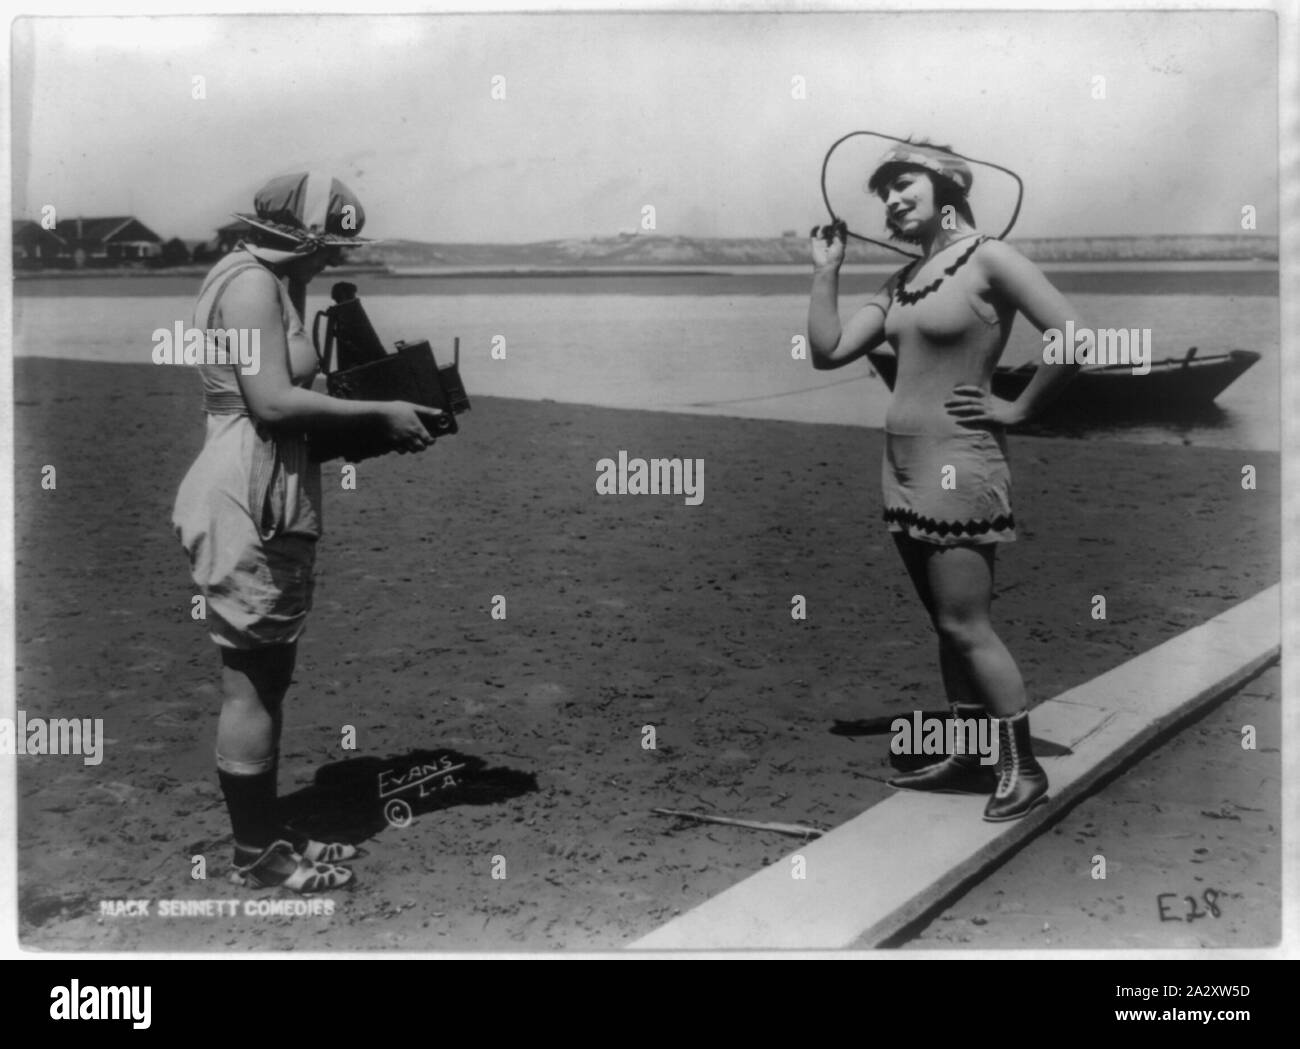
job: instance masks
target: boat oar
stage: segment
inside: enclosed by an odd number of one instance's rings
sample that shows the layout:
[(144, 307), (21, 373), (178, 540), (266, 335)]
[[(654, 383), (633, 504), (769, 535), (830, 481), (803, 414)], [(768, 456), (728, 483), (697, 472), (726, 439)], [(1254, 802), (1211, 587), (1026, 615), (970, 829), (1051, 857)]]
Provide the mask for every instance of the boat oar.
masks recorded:
[(826, 832), (819, 829), (796, 824), (739, 819), (701, 814), (679, 810), (660, 808), (650, 810), (655, 814), (680, 817), (706, 822), (759, 830), (765, 830), (802, 837), (817, 837)]

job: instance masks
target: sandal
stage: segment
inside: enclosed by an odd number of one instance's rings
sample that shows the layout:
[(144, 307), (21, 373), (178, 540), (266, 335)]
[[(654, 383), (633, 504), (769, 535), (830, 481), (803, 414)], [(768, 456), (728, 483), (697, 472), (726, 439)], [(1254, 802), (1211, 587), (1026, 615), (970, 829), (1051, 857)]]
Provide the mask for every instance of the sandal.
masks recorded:
[(308, 861), (332, 864), (362, 857), (366, 854), (364, 850), (354, 845), (344, 842), (321, 842), (308, 838), (305, 845), (298, 850), (301, 856)]
[(306, 834), (288, 824), (282, 824), (280, 834), (283, 839), (290, 842), (295, 852), (310, 862), (337, 863), (366, 856), (365, 850), (347, 842), (323, 842), (312, 839)]
[[(279, 840), (270, 845), (251, 863), (245, 866), (235, 866), (230, 875), (230, 881), (242, 887), (257, 889), (283, 887), (302, 894), (308, 894), (342, 887), (353, 881), (353, 873), (348, 868), (310, 861), (299, 855), (289, 841)], [(285, 873), (283, 861), (294, 863), (294, 869)], [(277, 869), (276, 859), (282, 861)]]

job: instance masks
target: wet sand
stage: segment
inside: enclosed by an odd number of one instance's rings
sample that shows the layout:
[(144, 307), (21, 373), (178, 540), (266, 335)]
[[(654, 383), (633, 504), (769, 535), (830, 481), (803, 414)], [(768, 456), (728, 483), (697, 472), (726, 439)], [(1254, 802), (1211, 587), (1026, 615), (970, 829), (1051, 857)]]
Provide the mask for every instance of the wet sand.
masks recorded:
[[(168, 520), (175, 489), (202, 441), (198, 378), (187, 370), (19, 358), (15, 363), (17, 705), (30, 716), (103, 718), (108, 744), (98, 767), (61, 755), (19, 759), (20, 923), (24, 946), (39, 949), (539, 950), (619, 947), (791, 850), (794, 838), (650, 815), (655, 806), (833, 827), (886, 796), (888, 736), (861, 734), (860, 719), (943, 707), (931, 633), (878, 516), (881, 433), (864, 428), (676, 415), (480, 397), (457, 435), (425, 454), (362, 463), (357, 491), (341, 491), (336, 463), (329, 469), (316, 604), (289, 699), (281, 778), (288, 805), (311, 829), (365, 842), (356, 888), (332, 894), (334, 914), (285, 918), (244, 912), (244, 903), (283, 895), (246, 893), (225, 882), (229, 832), (211, 761), (218, 701), (216, 652), (189, 612), (193, 586)], [(1074, 686), (1254, 594), (1279, 579), (1278, 454), (1021, 437), (1010, 441), (1021, 540), (1001, 553), (996, 622), (1038, 700)], [(705, 501), (696, 507), (670, 496), (597, 496), (596, 461), (619, 453), (705, 459)], [(407, 791), (414, 817), (404, 828), (385, 821), (379, 783), (445, 759), (465, 765), (459, 787)], [(158, 900), (237, 900), (236, 916), (161, 918)], [(152, 899), (149, 917), (101, 917), (100, 900)], [(1231, 779), (1222, 802), (1260, 805), (1258, 779)], [(1258, 491), (1241, 490), (1242, 464), (1257, 466)], [(1091, 619), (1092, 595), (1107, 596), (1108, 620)], [(808, 620), (790, 618), (793, 594), (807, 597)], [(57, 466), (57, 489), (40, 489), (43, 465)], [(507, 597), (506, 620), (489, 616), (494, 594)], [(356, 728), (356, 750), (341, 749), (345, 725)], [(208, 879), (191, 877), (201, 855)]]

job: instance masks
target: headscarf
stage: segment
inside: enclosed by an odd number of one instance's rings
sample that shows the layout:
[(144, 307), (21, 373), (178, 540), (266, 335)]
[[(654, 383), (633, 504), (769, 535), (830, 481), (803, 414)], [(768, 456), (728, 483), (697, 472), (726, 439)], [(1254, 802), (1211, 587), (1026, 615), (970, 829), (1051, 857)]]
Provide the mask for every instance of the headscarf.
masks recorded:
[(250, 243), (245, 245), (252, 254), (270, 263), (282, 263), (326, 247), (374, 243), (357, 235), (365, 222), (365, 214), (355, 194), (339, 180), (322, 172), (300, 172), (273, 178), (256, 193), (254, 213), (235, 213), (234, 217), (285, 240), (293, 246), (283, 251)]
[(955, 184), (964, 196), (968, 194), (973, 182), (973, 176), (967, 164), (958, 157), (947, 151), (933, 145), (914, 143), (898, 143), (890, 148), (878, 162), (867, 183), (867, 191), (874, 195), (887, 180), (888, 169), (901, 166), (920, 167)]

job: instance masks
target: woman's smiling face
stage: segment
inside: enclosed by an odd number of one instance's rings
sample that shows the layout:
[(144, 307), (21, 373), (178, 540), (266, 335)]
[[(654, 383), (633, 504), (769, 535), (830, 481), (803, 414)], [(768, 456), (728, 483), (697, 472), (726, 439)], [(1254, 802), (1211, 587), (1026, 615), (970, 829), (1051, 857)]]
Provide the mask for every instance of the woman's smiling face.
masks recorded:
[(888, 225), (895, 234), (905, 239), (913, 239), (928, 225), (934, 222), (937, 215), (934, 187), (930, 179), (923, 171), (916, 169), (902, 169), (880, 188), (880, 196), (886, 207)]

